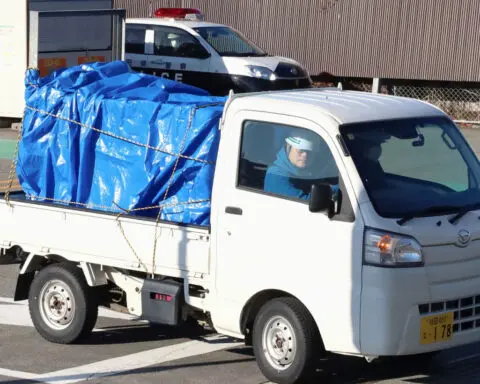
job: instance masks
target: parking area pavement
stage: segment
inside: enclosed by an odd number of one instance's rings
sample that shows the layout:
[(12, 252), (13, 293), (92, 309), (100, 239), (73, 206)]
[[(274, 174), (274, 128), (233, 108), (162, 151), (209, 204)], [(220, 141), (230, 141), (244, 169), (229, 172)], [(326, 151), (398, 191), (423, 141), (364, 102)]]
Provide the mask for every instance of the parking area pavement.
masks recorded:
[[(178, 330), (165, 327), (151, 327), (131, 316), (108, 310), (101, 310), (99, 319), (90, 338), (80, 345), (59, 345), (50, 343), (41, 338), (32, 326), (26, 302), (13, 302), (12, 298), (18, 265), (0, 265), (0, 383), (20, 384), (39, 383), (66, 384), (87, 382), (91, 383), (148, 384), (170, 383), (187, 384), (237, 383), (262, 384), (268, 383), (257, 366), (251, 349), (236, 341), (209, 332)], [(358, 357), (330, 356), (319, 362), (314, 383), (378, 383), (385, 384), (480, 383), (480, 345), (475, 344), (441, 353), (429, 362), (418, 359), (390, 359), (369, 364)], [(463, 130), (465, 134), (477, 153), (480, 153), (480, 130)], [(0, 175), (9, 167), (0, 160)]]
[(477, 129), (463, 129), (461, 130), (464, 136), (465, 136), (472, 148), (480, 159), (480, 128), (475, 128)]

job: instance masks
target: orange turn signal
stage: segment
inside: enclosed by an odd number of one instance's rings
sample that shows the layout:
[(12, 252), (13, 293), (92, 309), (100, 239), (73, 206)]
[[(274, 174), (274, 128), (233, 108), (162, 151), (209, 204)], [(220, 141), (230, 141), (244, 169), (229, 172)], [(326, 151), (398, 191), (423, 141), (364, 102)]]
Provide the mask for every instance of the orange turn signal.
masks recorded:
[(392, 239), (389, 235), (386, 235), (382, 236), (377, 244), (378, 249), (383, 253), (388, 253), (391, 249), (392, 243)]

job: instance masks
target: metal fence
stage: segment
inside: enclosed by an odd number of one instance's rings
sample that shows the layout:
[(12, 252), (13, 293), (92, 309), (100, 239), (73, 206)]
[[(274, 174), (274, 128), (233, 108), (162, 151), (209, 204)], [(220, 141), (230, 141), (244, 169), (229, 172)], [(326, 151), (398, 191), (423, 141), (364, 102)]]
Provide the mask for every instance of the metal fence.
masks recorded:
[[(400, 84), (390, 81), (382, 85), (379, 93), (419, 99), (432, 104), (440, 108), (445, 112), (458, 124), (465, 126), (480, 126), (480, 84), (473, 85), (469, 87), (461, 86), (445, 86), (423, 85)], [(336, 79), (336, 81), (315, 83), (315, 86), (337, 86), (340, 81), (344, 90), (354, 90), (368, 92), (372, 92), (372, 79), (361, 80), (355, 79)]]
[(406, 86), (393, 86), (393, 94), (395, 95), (414, 98), (423, 100), (437, 106), (447, 113), (454, 120), (459, 123), (470, 124), (480, 124), (480, 88), (466, 88), (444, 87), (428, 87)]

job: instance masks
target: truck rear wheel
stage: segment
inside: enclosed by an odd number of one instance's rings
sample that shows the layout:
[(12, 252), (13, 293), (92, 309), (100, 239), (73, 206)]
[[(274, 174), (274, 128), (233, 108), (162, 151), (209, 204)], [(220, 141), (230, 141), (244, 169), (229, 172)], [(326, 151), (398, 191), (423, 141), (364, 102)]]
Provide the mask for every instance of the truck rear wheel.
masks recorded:
[(266, 378), (274, 383), (287, 384), (301, 383), (315, 372), (315, 365), (318, 361), (321, 349), (320, 337), (315, 322), (304, 306), (296, 298), (284, 297), (274, 299), (264, 304), (256, 317), (253, 329), (253, 349), (260, 369)]
[(51, 342), (62, 344), (68, 344), (76, 342), (90, 333), (96, 322), (98, 314), (98, 306), (91, 289), (86, 282), (82, 270), (69, 263), (59, 263), (50, 265), (39, 271), (33, 281), (29, 293), (29, 308), (32, 321), (36, 329), (42, 337)]

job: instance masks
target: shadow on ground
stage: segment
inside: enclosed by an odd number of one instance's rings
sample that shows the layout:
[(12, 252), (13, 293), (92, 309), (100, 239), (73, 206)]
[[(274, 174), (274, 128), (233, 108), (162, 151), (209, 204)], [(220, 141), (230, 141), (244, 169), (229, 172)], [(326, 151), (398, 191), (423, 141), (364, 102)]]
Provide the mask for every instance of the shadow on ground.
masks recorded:
[(130, 324), (121, 326), (103, 327), (97, 331), (92, 333), (89, 337), (78, 343), (78, 345), (87, 345), (130, 344), (142, 342), (148, 342), (166, 340), (185, 339), (199, 339), (203, 336), (211, 335), (211, 331), (206, 330), (201, 327), (172, 327), (156, 325), (152, 325), (143, 323), (139, 323), (135, 325)]

